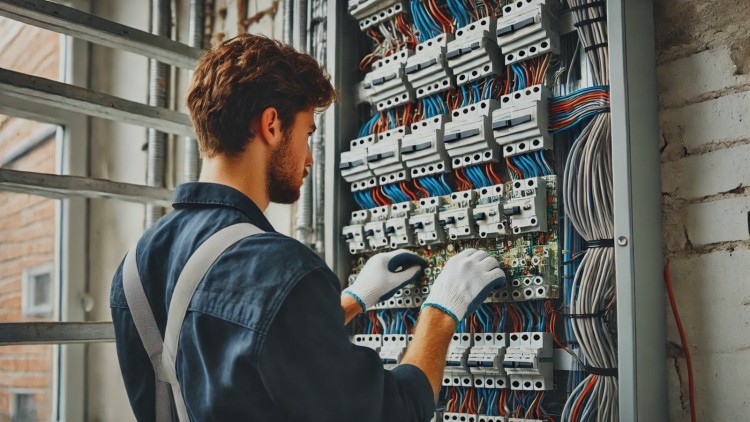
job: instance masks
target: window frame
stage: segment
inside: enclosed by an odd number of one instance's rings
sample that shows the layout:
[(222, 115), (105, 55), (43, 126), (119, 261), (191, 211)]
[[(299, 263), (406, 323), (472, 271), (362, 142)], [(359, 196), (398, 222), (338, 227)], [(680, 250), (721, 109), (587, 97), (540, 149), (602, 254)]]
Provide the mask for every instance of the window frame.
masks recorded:
[[(53, 309), (55, 289), (57, 281), (55, 277), (54, 264), (51, 262), (33, 267), (26, 268), (22, 272), (22, 316), (35, 318), (51, 316)], [(48, 295), (48, 299), (46, 303), (40, 305), (36, 304), (36, 293), (37, 289), (35, 284), (39, 275), (49, 275)]]

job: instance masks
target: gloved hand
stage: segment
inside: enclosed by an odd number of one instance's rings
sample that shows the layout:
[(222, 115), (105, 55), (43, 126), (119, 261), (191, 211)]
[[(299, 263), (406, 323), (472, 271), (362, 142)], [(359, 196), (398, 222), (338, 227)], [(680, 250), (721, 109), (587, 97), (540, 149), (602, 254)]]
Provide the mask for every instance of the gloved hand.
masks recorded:
[(357, 300), (364, 311), (381, 301), (389, 298), (400, 288), (407, 284), (416, 280), (427, 262), (415, 254), (406, 250), (400, 249), (390, 252), (377, 254), (369, 259), (352, 285), (343, 291), (344, 294), (349, 294)]
[(486, 252), (473, 249), (466, 249), (450, 259), (431, 287), (431, 291), (422, 307), (431, 306), (441, 310), (453, 317), (458, 323), (477, 309), (494, 287), (506, 285), (505, 275), (497, 260)]

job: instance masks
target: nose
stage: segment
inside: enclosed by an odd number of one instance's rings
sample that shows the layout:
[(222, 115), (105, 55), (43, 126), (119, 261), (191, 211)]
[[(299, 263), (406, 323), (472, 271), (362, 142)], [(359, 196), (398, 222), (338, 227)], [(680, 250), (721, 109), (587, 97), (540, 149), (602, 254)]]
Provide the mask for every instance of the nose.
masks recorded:
[(308, 167), (312, 166), (313, 164), (313, 159), (310, 146), (308, 143), (307, 149), (305, 162), (305, 166)]

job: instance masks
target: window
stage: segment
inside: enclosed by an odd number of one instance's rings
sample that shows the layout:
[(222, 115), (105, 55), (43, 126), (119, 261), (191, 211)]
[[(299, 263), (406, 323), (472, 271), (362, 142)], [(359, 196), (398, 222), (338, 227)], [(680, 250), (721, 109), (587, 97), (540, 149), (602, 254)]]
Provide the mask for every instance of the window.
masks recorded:
[(52, 290), (53, 286), (52, 279), (52, 264), (46, 264), (35, 268), (24, 270), (23, 275), (22, 289), (23, 316), (32, 316), (36, 317), (43, 316), (48, 316), (52, 310)]
[(18, 392), (13, 394), (13, 407), (11, 412), (12, 416), (12, 422), (36, 422), (38, 419), (37, 405), (33, 393), (24, 393)]

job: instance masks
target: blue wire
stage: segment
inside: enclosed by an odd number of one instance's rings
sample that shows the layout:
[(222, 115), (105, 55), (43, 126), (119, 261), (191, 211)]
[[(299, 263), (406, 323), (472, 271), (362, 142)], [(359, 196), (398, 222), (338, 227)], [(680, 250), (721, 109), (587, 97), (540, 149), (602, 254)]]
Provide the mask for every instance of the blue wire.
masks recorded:
[(476, 177), (472, 170), (473, 168), (472, 166), (468, 166), (466, 167), (465, 168), (467, 177), (468, 177), (473, 187), (476, 188), (482, 187), (480, 182), (476, 179)]
[(520, 169), (523, 174), (524, 179), (525, 178), (530, 177), (530, 173), (529, 169), (527, 169), (524, 163), (520, 160), (519, 156), (515, 156), (511, 158), (511, 159), (516, 167)]
[(472, 167), (468, 167), (468, 169), (471, 173), (473, 176), (473, 180), (477, 181), (476, 182), (476, 187), (483, 187), (485, 186), (483, 181), (481, 177), (477, 172), (477, 168), (474, 166), (470, 166)]
[(519, 160), (520, 160), (524, 162), (525, 168), (527, 168), (530, 174), (526, 177), (537, 177), (538, 175), (535, 166), (531, 160), (525, 155), (520, 155), (518, 156)]
[(420, 14), (418, 10), (418, 0), (411, 0), (410, 5), (410, 10), (413, 17), (414, 23), (417, 30), (417, 37), (419, 42), (422, 42), (426, 40), (425, 36), (427, 35), (424, 30), (422, 25), (423, 25)]
[(363, 209), (368, 208), (362, 204), (362, 201), (359, 196), (360, 192), (354, 192), (354, 199), (357, 203), (361, 209)]
[(469, 102), (468, 96), (469, 98), (467, 87), (466, 89), (466, 85), (462, 85), (461, 88), (462, 96), (462, 100), (461, 107), (464, 107), (468, 105), (468, 100)]
[(547, 166), (542, 161), (541, 155), (541, 151), (536, 151), (538, 152), (534, 153), (533, 157), (536, 163), (537, 163), (541, 170), (541, 175), (544, 176), (550, 175)]
[(443, 190), (442, 188), (433, 177), (429, 176), (430, 177), (425, 177), (425, 181), (429, 183), (431, 187), (434, 194), (438, 196), (442, 196), (443, 194)]
[(444, 173), (440, 175), (440, 180), (442, 184), (445, 188), (446, 192), (445, 194), (447, 195), (451, 193), (452, 189), (448, 184), (445, 178), (445, 173)]

